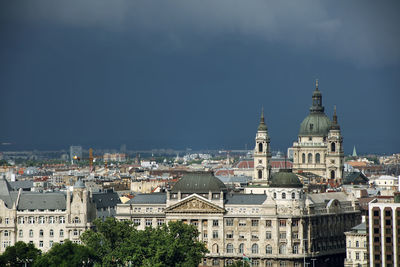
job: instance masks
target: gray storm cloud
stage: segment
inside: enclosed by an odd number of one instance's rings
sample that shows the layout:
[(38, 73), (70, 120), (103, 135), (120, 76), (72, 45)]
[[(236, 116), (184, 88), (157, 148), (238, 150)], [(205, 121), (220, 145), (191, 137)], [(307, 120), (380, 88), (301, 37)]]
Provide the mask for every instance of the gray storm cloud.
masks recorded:
[(398, 12), (398, 5), (387, 1), (383, 3), (364, 1), (335, 1), (335, 6), (329, 2), (307, 0), (303, 1), (223, 0), (208, 0), (196, 1), (180, 0), (158, 1), (89, 0), (55, 1), (40, 0), (12, 4), (5, 15), (14, 18), (28, 20), (41, 20), (51, 23), (60, 23), (75, 27), (96, 27), (128, 34), (149, 33), (168, 37), (172, 44), (177, 46), (192, 45), (191, 41), (201, 38), (212, 42), (214, 36), (222, 37), (226, 34), (233, 34), (244, 38), (256, 38), (260, 40), (303, 49), (318, 49), (328, 57), (340, 60), (349, 60), (354, 64), (361, 67), (378, 67), (398, 63), (400, 56), (400, 36)]

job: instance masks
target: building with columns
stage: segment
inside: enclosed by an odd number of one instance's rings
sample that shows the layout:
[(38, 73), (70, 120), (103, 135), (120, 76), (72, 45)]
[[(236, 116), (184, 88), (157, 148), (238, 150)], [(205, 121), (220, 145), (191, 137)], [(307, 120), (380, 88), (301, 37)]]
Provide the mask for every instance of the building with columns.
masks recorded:
[(297, 142), (293, 142), (293, 172), (311, 180), (311, 182), (316, 181), (325, 182), (329, 181), (341, 184), (343, 177), (344, 163), (343, 140), (337, 118), (335, 106), (332, 122), (325, 114), (322, 102), (322, 95), (318, 87), (318, 79), (312, 97), (312, 104), (309, 115), (305, 118), (301, 124)]
[(97, 217), (114, 216), (116, 204), (120, 202), (118, 194), (114, 192), (108, 192), (92, 193), (88, 191), (82, 181), (78, 180), (73, 187), (72, 192), (68, 190), (65, 192), (47, 192), (43, 193), (24, 191), (13, 191), (7, 180), (3, 177), (0, 177), (0, 253), (4, 252), (7, 247), (14, 245), (17, 241), (22, 241), (26, 243), (32, 243), (38, 248), (45, 252), (51, 248), (55, 242), (61, 243), (68, 239), (75, 243), (81, 243), (79, 238), (81, 234), (92, 226), (92, 221)]
[(196, 226), (199, 231), (199, 239), (205, 243), (209, 251), (200, 266), (225, 266), (243, 258), (243, 253), (251, 259), (253, 266), (284, 267), (297, 267), (304, 266), (304, 262), (309, 263), (314, 259), (316, 266), (338, 266), (343, 265), (345, 254), (345, 241), (344, 232), (359, 224), (361, 219), (356, 201), (342, 192), (318, 194), (308, 194), (303, 191), (303, 186), (297, 176), (289, 170), (282, 170), (272, 175), (265, 194), (241, 194), (228, 192), (224, 184), (210, 172), (195, 172), (186, 174), (171, 189), (164, 193), (139, 194), (125, 204), (118, 204), (116, 218), (120, 220), (131, 220), (139, 230), (148, 227), (156, 227), (165, 223), (179, 220)]

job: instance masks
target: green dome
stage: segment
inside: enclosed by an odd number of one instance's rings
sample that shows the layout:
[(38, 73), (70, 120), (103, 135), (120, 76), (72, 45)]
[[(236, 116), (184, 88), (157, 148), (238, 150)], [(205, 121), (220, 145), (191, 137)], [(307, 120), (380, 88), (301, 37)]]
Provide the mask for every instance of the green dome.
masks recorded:
[(331, 122), (329, 118), (323, 113), (311, 113), (304, 119), (300, 126), (299, 136), (327, 136), (331, 126)]
[(270, 187), (287, 188), (301, 188), (304, 186), (303, 185), (297, 176), (289, 169), (281, 169), (278, 173), (274, 173), (271, 178), (270, 183)]
[(176, 193), (179, 191), (182, 193), (208, 193), (209, 191), (214, 192), (226, 191), (227, 189), (225, 185), (221, 180), (214, 176), (212, 172), (192, 172), (186, 174), (172, 187), (171, 192)]

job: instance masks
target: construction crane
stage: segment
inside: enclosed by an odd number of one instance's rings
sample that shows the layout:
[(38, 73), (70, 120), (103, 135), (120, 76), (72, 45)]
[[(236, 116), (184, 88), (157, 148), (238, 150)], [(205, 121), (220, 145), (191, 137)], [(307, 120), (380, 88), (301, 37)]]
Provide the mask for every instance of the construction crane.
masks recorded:
[[(87, 159), (89, 160), (89, 164), (90, 172), (91, 174), (93, 171), (93, 163), (96, 158), (103, 158), (103, 156), (94, 156), (93, 154), (93, 150), (91, 147), (89, 150), (89, 158), (81, 158), (86, 160)], [(106, 171), (107, 169), (107, 160), (104, 159), (104, 165)], [(76, 160), (80, 161), (81, 159), (80, 157), (74, 156), (73, 159)]]

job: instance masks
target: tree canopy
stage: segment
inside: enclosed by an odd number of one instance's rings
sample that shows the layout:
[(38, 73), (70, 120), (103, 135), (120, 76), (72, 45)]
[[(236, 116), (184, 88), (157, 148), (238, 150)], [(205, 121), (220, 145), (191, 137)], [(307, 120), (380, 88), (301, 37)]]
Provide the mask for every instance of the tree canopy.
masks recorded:
[(11, 266), (9, 267), (23, 266), (27, 264), (31, 263), (35, 261), (37, 257), (41, 255), (41, 251), (34, 246), (33, 244), (29, 243), (27, 244), (23, 242), (19, 241), (13, 246), (7, 247), (4, 253), (0, 255), (0, 266)]

